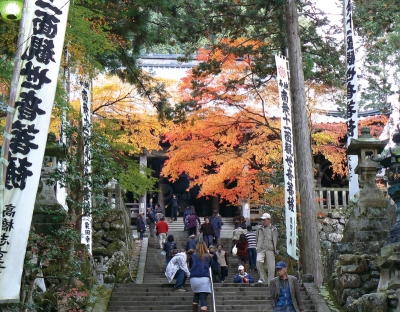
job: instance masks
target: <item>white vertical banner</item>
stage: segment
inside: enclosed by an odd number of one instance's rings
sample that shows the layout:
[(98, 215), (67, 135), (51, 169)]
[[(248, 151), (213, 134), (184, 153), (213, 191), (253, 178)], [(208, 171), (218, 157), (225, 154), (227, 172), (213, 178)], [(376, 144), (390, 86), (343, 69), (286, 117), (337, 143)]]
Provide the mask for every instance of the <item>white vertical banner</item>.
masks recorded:
[(281, 115), (281, 132), (284, 169), (285, 195), (285, 211), (286, 223), (287, 251), (288, 255), (298, 261), (297, 246), (297, 226), (296, 203), (295, 173), (294, 162), (293, 136), (291, 110), (291, 98), (289, 84), (289, 80), (288, 61), (284, 57), (276, 55), (275, 57), (277, 70), (277, 77)]
[(91, 185), (91, 176), (92, 172), (91, 167), (91, 154), (90, 150), (91, 146), (91, 123), (90, 84), (88, 80), (84, 79), (80, 81), (80, 96), (82, 123), (83, 160), (83, 191), (82, 214), (83, 213), (81, 231), (81, 243), (86, 245), (90, 254), (92, 253), (92, 218), (91, 213), (92, 203), (91, 194), (92, 190)]
[[(139, 163), (141, 168), (140, 171), (143, 175), (144, 173), (145, 175), (144, 168), (147, 168), (148, 163), (147, 158), (147, 156), (144, 151), (143, 154), (140, 154), (139, 159)], [(140, 201), (139, 214), (143, 212), (146, 216), (146, 207), (145, 207), (147, 203), (146, 198), (147, 198), (147, 194), (146, 193), (141, 197)]]
[[(67, 197), (67, 188), (62, 186), (58, 180), (56, 183), (56, 196), (57, 200), (63, 207), (68, 212)], [(67, 146), (67, 139), (65, 131), (68, 125), (67, 118), (67, 113), (65, 108), (64, 108), (61, 115), (60, 130), (60, 136), (59, 143), (63, 146)], [(70, 97), (70, 70), (67, 66), (64, 70), (64, 87), (67, 92), (68, 104)], [(64, 160), (62, 160), (57, 163), (58, 170), (65, 173), (67, 169), (67, 162)], [(65, 53), (65, 60), (67, 64), (69, 60), (69, 54), (68, 49)]]
[(6, 175), (4, 202), (0, 240), (0, 303), (13, 302), (19, 302), (20, 297), (21, 277), (36, 195), (40, 176), (50, 120), (57, 83), (69, 8), (69, 1), (64, 1), (39, 0), (30, 1), (26, 19), (23, 51), (15, 105), (15, 112), (10, 134), (4, 134), (10, 137), (10, 151), (8, 157), (9, 162)]
[[(353, 25), (352, 16), (352, 9), (351, 0), (344, 0), (345, 20), (345, 30), (346, 52), (346, 68), (347, 90), (347, 121), (348, 139), (347, 144), (349, 144), (352, 138), (358, 138), (358, 83), (356, 67), (356, 63), (354, 43)], [(358, 155), (349, 155), (348, 158), (349, 195), (351, 199), (359, 192), (358, 175), (354, 172), (358, 164)]]
[[(58, 180), (56, 183), (56, 195), (57, 201), (61, 204), (64, 209), (64, 210), (68, 211), (67, 198), (67, 189), (61, 185), (61, 184)], [(67, 143), (67, 141), (65, 133), (65, 129), (67, 125), (66, 117), (66, 113), (67, 112), (63, 111), (61, 117), (60, 134), (60, 138), (59, 143), (63, 145), (64, 147)], [(58, 161), (57, 165), (58, 169), (62, 172), (66, 172), (67, 168), (66, 161), (64, 160), (60, 160), (62, 161)]]

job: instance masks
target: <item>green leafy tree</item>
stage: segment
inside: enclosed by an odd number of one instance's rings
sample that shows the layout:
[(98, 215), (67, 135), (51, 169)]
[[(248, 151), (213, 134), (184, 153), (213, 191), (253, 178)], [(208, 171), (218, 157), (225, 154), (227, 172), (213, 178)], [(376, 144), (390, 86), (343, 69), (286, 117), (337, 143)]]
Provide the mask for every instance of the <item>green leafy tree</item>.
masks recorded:
[(356, 0), (354, 11), (354, 24), (357, 34), (360, 38), (361, 46), (364, 56), (361, 61), (362, 75), (366, 82), (362, 90), (361, 97), (361, 103), (367, 108), (373, 108), (378, 109), (385, 113), (390, 113), (392, 106), (397, 107), (398, 100), (392, 96), (399, 93), (399, 68), (400, 54), (398, 49), (400, 42), (400, 7), (397, 1), (393, 0), (385, 1), (380, 0), (374, 1), (362, 1)]

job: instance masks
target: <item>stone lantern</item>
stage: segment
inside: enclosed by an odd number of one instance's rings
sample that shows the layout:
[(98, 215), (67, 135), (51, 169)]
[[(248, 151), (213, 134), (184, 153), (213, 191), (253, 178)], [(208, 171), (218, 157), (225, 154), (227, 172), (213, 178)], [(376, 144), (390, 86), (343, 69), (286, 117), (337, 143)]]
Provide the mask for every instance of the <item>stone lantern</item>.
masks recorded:
[(372, 157), (372, 160), (377, 162), (384, 168), (386, 168), (387, 181), (389, 185), (388, 194), (393, 200), (396, 204), (396, 222), (390, 231), (389, 237), (387, 241), (387, 245), (400, 243), (400, 131), (398, 126), (391, 140), (396, 144), (394, 148), (389, 148), (388, 152), (380, 154), (376, 157)]
[(358, 201), (350, 215), (343, 234), (343, 241), (350, 242), (361, 242), (378, 241), (386, 239), (387, 232), (382, 231), (382, 227), (387, 223), (386, 207), (388, 206), (388, 201), (384, 196), (382, 192), (376, 185), (376, 179), (377, 163), (371, 160), (372, 156), (382, 152), (389, 140), (380, 141), (372, 136), (368, 127), (361, 128), (361, 136), (357, 139), (351, 139), (347, 152), (348, 155), (358, 155), (358, 165), (354, 170), (359, 176), (360, 183), (362, 184), (362, 188), (360, 192)]
[(347, 150), (347, 155), (358, 155), (358, 165), (355, 169), (356, 174), (358, 174), (362, 189), (359, 196), (360, 201), (368, 203), (370, 205), (380, 204), (382, 199), (384, 198), (382, 193), (376, 185), (375, 181), (378, 165), (378, 164), (370, 158), (374, 155), (377, 155), (383, 151), (389, 140), (389, 139), (381, 141), (373, 137), (370, 133), (370, 127), (363, 127), (361, 130), (361, 136), (357, 139), (351, 139), (350, 143)]
[(399, 126), (398, 126), (391, 140), (395, 143), (395, 148), (389, 148), (389, 150), (375, 157), (372, 157), (373, 160), (381, 164), (383, 168), (386, 168), (387, 180), (389, 185), (388, 192), (389, 196), (392, 198), (396, 205), (396, 221), (389, 233), (385, 246), (381, 248), (380, 255), (375, 262), (376, 266), (380, 268), (381, 272), (377, 291), (386, 293), (386, 294), (391, 301), (397, 304), (397, 309), (394, 311), (400, 311), (400, 282), (400, 197), (400, 135)]
[(57, 142), (54, 133), (49, 133), (46, 146), (44, 159), (43, 161), (39, 183), (39, 186), (35, 202), (32, 223), (37, 233), (49, 234), (52, 230), (57, 229), (61, 226), (60, 220), (67, 216), (65, 208), (61, 205), (57, 199), (53, 184), (48, 183), (55, 171), (59, 160), (65, 158), (66, 154), (66, 149)]

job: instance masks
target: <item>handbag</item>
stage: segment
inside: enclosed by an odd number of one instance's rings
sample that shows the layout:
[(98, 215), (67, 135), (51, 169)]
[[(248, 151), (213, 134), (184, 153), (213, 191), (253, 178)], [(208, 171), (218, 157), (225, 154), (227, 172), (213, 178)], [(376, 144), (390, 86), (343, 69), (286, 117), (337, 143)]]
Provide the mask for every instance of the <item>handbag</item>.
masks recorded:
[(232, 253), (235, 257), (237, 254), (237, 248), (235, 244), (234, 247), (232, 249)]

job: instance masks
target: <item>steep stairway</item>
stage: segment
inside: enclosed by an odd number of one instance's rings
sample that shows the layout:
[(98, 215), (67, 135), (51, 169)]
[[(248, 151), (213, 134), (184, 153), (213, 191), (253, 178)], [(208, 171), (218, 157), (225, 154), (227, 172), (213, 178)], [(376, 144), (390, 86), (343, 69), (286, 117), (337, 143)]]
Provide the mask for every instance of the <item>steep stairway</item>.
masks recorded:
[[(173, 289), (174, 282), (169, 284), (164, 274), (166, 265), (165, 261), (165, 257), (160, 254), (161, 250), (158, 247), (158, 241), (154, 238), (149, 238), (145, 270), (143, 284), (136, 284), (132, 283), (116, 285), (114, 289), (107, 311), (111, 312), (118, 311), (125, 311), (129, 312), (138, 311), (192, 311), (192, 302), (193, 294), (191, 290), (189, 279), (186, 282), (185, 288), (188, 292), (178, 292)], [(237, 272), (238, 260), (229, 253), (231, 246), (231, 234), (234, 227), (227, 222), (226, 229), (222, 234), (221, 242), (224, 246), (224, 250), (228, 252), (229, 274), (224, 283), (214, 283), (214, 287), (216, 304), (216, 311), (259, 311), (272, 312), (272, 306), (268, 299), (269, 295), (269, 288), (266, 284), (241, 285), (233, 283), (233, 277)], [(183, 248), (188, 240), (187, 232), (183, 231), (182, 219), (174, 222), (170, 222), (170, 234), (174, 235), (175, 240), (179, 248)], [(302, 300), (305, 306), (305, 311), (309, 312), (316, 311), (314, 306), (311, 301), (304, 288), (302, 286), (301, 291)], [(259, 276), (256, 271), (249, 272), (257, 283)], [(209, 298), (208, 310), (211, 311), (211, 294)]]

